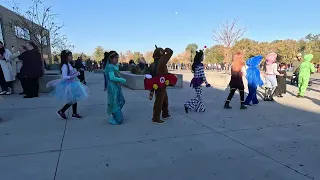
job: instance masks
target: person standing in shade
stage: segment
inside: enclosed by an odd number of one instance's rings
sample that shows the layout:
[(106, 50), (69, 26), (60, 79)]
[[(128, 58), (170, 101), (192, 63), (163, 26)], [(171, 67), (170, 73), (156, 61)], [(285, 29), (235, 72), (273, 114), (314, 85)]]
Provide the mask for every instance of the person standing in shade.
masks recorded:
[(15, 79), (15, 75), (12, 74), (12, 66), (10, 62), (12, 59), (12, 54), (9, 50), (5, 48), (3, 42), (0, 41), (0, 57), (1, 55), (0, 62), (0, 85), (2, 90), (0, 93), (0, 95), (11, 95), (12, 93), (12, 81), (16, 80)]
[(39, 49), (35, 43), (31, 42), (28, 42), (26, 46), (28, 50), (19, 55), (17, 58), (23, 62), (22, 66), (20, 70), (20, 78), (23, 78), (25, 81), (25, 94), (24, 98), (31, 98), (38, 97), (39, 95), (39, 78), (44, 75), (44, 67), (43, 63)]

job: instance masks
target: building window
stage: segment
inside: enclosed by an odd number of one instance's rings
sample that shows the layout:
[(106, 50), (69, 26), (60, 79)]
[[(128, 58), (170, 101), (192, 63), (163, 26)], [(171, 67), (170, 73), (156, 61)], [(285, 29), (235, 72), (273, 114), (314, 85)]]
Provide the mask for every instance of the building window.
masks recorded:
[(46, 36), (41, 37), (40, 35), (37, 35), (37, 37), (39, 41), (39, 43), (40, 41), (42, 45), (48, 46), (48, 41)]
[(30, 40), (30, 33), (28, 29), (17, 26), (13, 27), (15, 28), (15, 35), (19, 38), (27, 40)]

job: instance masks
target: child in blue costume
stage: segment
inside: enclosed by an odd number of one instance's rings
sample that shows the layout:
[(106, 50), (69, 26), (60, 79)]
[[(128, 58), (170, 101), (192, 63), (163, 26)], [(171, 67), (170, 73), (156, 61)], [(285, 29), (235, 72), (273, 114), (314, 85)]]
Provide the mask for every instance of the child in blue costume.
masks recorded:
[(127, 81), (125, 79), (120, 77), (120, 74), (118, 62), (119, 56), (117, 52), (115, 51), (110, 51), (107, 60), (107, 64), (104, 71), (106, 75), (107, 82), (107, 92), (108, 96), (107, 109), (107, 113), (112, 116), (110, 116), (109, 123), (115, 125), (122, 124), (124, 120), (124, 118), (122, 114), (122, 109), (125, 103), (125, 100), (121, 89), (121, 85), (119, 84), (123, 84)]
[(67, 119), (65, 113), (72, 105), (73, 115), (72, 113), (72, 118), (79, 119), (83, 118), (77, 112), (77, 103), (78, 101), (86, 99), (88, 97), (89, 91), (87, 87), (79, 81), (77, 77), (80, 74), (71, 66), (70, 61), (72, 61), (72, 54), (71, 52), (67, 50), (63, 50), (61, 53), (61, 67), (62, 79), (52, 81), (48, 82), (47, 87), (55, 87), (55, 89), (52, 93), (53, 96), (62, 101), (66, 103), (64, 107), (57, 112), (57, 115), (62, 119)]
[(259, 85), (261, 87), (263, 84), (263, 82), (260, 75), (260, 71), (258, 68), (263, 58), (262, 56), (255, 56), (250, 58), (246, 61), (246, 64), (248, 67), (246, 71), (246, 76), (248, 83), (249, 94), (248, 95), (246, 99), (244, 104), (248, 106), (251, 106), (251, 101), (253, 105), (257, 105), (259, 102), (257, 98), (257, 89)]

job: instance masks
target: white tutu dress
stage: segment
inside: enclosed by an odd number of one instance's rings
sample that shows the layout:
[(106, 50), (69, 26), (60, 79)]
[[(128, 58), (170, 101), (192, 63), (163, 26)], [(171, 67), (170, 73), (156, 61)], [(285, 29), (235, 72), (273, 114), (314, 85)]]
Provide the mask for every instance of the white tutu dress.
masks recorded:
[(77, 77), (79, 74), (69, 63), (68, 66), (64, 64), (61, 69), (62, 73), (62, 79), (60, 79), (48, 82), (46, 86), (49, 87), (55, 87), (54, 91), (51, 94), (51, 95), (64, 102), (69, 104), (73, 104), (79, 101), (84, 100), (88, 97), (89, 93), (89, 89), (84, 84), (79, 81)]

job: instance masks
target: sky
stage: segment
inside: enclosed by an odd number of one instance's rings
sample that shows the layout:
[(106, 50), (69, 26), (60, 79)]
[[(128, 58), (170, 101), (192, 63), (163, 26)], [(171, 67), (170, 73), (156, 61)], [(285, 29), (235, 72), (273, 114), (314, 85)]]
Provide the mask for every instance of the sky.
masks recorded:
[[(246, 32), (243, 37), (261, 41), (272, 41), (278, 39), (299, 39), (310, 33), (320, 33), (320, 0), (267, 0), (263, 1), (257, 0), (244, 0), (240, 1), (232, 0), (204, 0), (200, 1), (190, 0), (98, 0), (43, 0), (47, 5), (53, 5), (53, 11), (59, 15), (56, 20), (64, 24), (62, 33), (67, 35), (70, 41), (75, 47), (74, 52), (83, 52), (91, 55), (97, 46), (101, 46), (107, 50), (115, 50), (120, 52), (124, 52), (128, 50), (143, 52), (153, 50), (155, 44), (163, 48), (168, 47), (172, 48), (175, 53), (183, 52), (188, 43), (197, 43), (199, 47), (208, 46), (212, 46), (217, 43), (212, 39), (212, 33), (213, 29), (217, 29), (223, 21), (239, 18), (238, 26), (246, 28)], [(32, 0), (14, 0), (20, 4), (21, 8), (28, 7), (28, 3)]]

